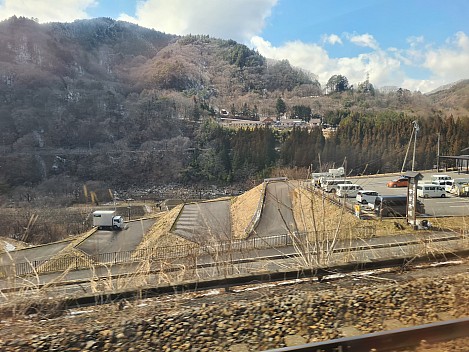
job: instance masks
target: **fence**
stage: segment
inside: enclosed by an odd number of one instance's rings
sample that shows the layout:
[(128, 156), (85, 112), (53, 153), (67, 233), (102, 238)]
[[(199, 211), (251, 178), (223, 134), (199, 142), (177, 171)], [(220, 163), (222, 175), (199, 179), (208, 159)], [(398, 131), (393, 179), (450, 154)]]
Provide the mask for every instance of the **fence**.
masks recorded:
[[(0, 277), (19, 276), (36, 273), (47, 273), (90, 268), (97, 265), (112, 265), (142, 261), (142, 260), (159, 261), (181, 258), (193, 257), (210, 256), (225, 253), (229, 253), (244, 252), (252, 250), (287, 247), (294, 245), (301, 247), (307, 242), (307, 233), (299, 233), (293, 235), (287, 234), (265, 237), (255, 237), (250, 239), (219, 242), (199, 245), (195, 244), (185, 245), (178, 245), (165, 247), (106, 253), (102, 253), (92, 256), (85, 255), (72, 257), (55, 258), (47, 260), (42, 260), (27, 262), (14, 263), (0, 267)], [(354, 229), (358, 233), (374, 233), (375, 228), (368, 226)]]

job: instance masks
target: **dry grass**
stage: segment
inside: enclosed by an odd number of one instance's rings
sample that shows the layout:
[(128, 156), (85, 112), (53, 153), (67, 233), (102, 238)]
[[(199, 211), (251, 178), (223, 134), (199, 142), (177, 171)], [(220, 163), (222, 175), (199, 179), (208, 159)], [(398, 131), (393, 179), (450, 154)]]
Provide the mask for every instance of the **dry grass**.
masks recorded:
[(77, 246), (89, 237), (95, 233), (96, 229), (94, 228), (76, 237), (64, 248), (52, 257), (37, 270), (41, 272), (49, 271), (53, 268), (54, 262), (60, 260), (68, 258), (76, 258), (76, 262), (74, 266), (78, 264), (80, 268), (81, 267), (89, 267), (88, 263), (88, 261), (84, 260), (86, 254), (76, 249)]
[(300, 232), (315, 233), (320, 232), (337, 231), (344, 236), (349, 230), (359, 226), (363, 226), (363, 222), (340, 207), (330, 203), (327, 199), (308, 190), (303, 188), (294, 188), (291, 193), (293, 212), (298, 228)]
[(30, 245), (22, 241), (20, 241), (5, 237), (0, 237), (0, 254), (6, 252), (8, 247), (14, 247), (16, 251), (17, 250), (24, 249), (30, 247)]
[(469, 216), (465, 216), (463, 217), (455, 217), (433, 218), (428, 218), (433, 228), (449, 231), (454, 231), (460, 233), (466, 233), (469, 229)]
[(83, 252), (73, 247), (66, 249), (60, 252), (42, 265), (37, 268), (37, 272), (40, 273), (52, 272), (57, 271), (56, 267), (56, 263), (58, 262), (70, 260), (70, 268), (66, 269), (66, 271), (71, 269), (86, 268), (90, 268), (90, 262), (87, 255)]
[(145, 249), (158, 248), (170, 246), (190, 244), (194, 244), (194, 243), (170, 232), (181, 211), (183, 207), (183, 204), (180, 204), (160, 217), (145, 235), (142, 241), (136, 249), (139, 250)]
[(261, 197), (263, 192), (264, 185), (260, 184), (252, 189), (237, 197), (233, 198), (230, 209), (231, 222), (231, 226), (233, 239), (243, 239), (247, 238), (248, 234), (246, 233), (246, 229), (255, 214)]

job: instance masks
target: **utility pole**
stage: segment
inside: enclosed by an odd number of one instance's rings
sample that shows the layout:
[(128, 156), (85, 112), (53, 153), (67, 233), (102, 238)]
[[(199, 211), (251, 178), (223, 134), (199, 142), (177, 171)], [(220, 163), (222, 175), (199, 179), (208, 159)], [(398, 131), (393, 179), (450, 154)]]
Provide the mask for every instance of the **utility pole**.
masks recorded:
[(401, 172), (402, 173), (404, 172), (405, 166), (407, 159), (408, 154), (410, 149), (411, 144), (414, 133), (414, 128), (412, 128), (411, 136), (409, 142), (406, 152), (404, 160), (402, 165)]
[(440, 134), (438, 131), (437, 136), (438, 134), (437, 147), (437, 172), (439, 172), (439, 164), (440, 148)]
[(414, 141), (413, 155), (412, 166), (412, 171), (414, 171), (415, 162), (416, 146), (417, 134), (419, 130), (419, 126), (417, 120), (415, 120), (411, 123), (413, 123), (415, 132)]

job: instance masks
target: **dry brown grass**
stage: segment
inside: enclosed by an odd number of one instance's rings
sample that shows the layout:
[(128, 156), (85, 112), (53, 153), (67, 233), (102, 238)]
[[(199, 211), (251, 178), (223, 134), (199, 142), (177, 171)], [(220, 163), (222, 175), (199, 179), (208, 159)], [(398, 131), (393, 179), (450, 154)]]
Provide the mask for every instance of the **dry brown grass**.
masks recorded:
[(156, 248), (179, 245), (190, 244), (194, 243), (181, 237), (171, 233), (171, 229), (178, 217), (183, 207), (183, 204), (180, 204), (160, 217), (145, 235), (142, 241), (136, 249), (138, 250)]
[(450, 231), (454, 231), (460, 233), (466, 233), (469, 229), (469, 216), (464, 216), (462, 217), (455, 217), (433, 218), (428, 218), (433, 228)]
[(304, 231), (310, 233), (325, 231), (335, 231), (339, 228), (339, 238), (348, 238), (356, 236), (357, 229), (361, 227), (370, 226), (376, 229), (375, 236), (385, 236), (413, 232), (412, 226), (408, 225), (405, 218), (399, 219), (385, 219), (381, 220), (377, 219), (361, 220), (351, 214), (341, 207), (333, 204), (320, 195), (303, 188), (295, 188), (291, 193), (292, 202), (294, 217), (300, 231)]
[(256, 212), (260, 199), (262, 195), (264, 185), (260, 184), (252, 189), (237, 197), (233, 198), (230, 209), (231, 222), (231, 226), (233, 239), (243, 239), (247, 238), (248, 234), (246, 233), (246, 229)]
[(349, 230), (359, 226), (363, 226), (363, 222), (356, 217), (347, 212), (342, 208), (330, 203), (327, 199), (308, 190), (303, 188), (294, 188), (291, 193), (293, 212), (298, 228), (300, 232), (315, 233), (320, 232), (335, 231), (339, 230), (340, 236), (349, 238), (348, 234)]
[(0, 254), (6, 252), (6, 249), (8, 245), (10, 245), (14, 247), (16, 251), (17, 250), (24, 249), (30, 247), (27, 243), (9, 238), (5, 237), (0, 237)]
[(91, 268), (90, 261), (85, 253), (73, 247), (66, 249), (60, 252), (52, 258), (37, 268), (37, 273), (42, 273), (58, 271), (56, 268), (58, 263), (63, 262), (67, 262), (67, 260), (71, 263), (69, 268), (64, 271), (73, 269), (84, 268)]

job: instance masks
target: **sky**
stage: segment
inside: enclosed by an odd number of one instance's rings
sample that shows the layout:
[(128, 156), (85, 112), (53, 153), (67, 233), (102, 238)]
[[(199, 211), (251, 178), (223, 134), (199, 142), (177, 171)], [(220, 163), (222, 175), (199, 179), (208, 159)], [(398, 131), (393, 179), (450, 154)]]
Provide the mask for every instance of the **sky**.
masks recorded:
[(316, 75), (321, 84), (325, 85), (331, 76), (339, 74), (347, 77), (349, 84), (355, 85), (367, 79), (376, 87), (396, 86), (425, 93), (443, 85), (469, 78), (469, 0), (283, 0), (0, 0), (0, 21), (14, 15), (37, 18), (40, 23), (55, 22), (72, 22), (77, 19), (105, 17), (131, 22), (169, 34), (203, 34), (211, 37), (234, 40), (256, 50), (265, 57), (280, 60), (288, 60), (292, 66), (303, 68)]

